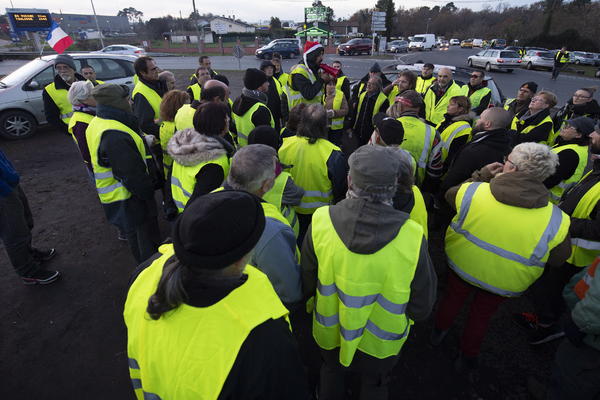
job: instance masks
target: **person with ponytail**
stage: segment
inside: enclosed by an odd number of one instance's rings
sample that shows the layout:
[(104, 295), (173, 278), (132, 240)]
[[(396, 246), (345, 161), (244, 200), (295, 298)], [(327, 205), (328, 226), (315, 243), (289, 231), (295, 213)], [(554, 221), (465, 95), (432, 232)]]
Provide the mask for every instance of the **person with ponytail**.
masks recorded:
[(260, 198), (243, 191), (224, 190), (203, 196), (189, 205), (175, 223), (172, 234), (173, 243), (161, 246), (159, 253), (139, 268), (131, 284), (125, 305), (124, 317), (128, 333), (128, 363), (133, 388), (138, 399), (154, 398), (169, 399), (238, 399), (245, 398), (306, 400), (310, 397), (298, 351), (289, 326), (288, 311), (281, 302), (266, 275), (247, 263), (265, 228), (265, 217)]

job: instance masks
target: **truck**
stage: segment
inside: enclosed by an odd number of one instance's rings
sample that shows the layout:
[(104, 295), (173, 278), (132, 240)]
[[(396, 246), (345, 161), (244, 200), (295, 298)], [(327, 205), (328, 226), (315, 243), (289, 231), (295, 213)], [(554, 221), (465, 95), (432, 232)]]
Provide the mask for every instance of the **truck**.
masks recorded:
[(436, 45), (436, 39), (434, 34), (416, 34), (412, 39), (409, 44), (409, 50), (417, 50), (421, 51), (426, 50), (432, 50)]

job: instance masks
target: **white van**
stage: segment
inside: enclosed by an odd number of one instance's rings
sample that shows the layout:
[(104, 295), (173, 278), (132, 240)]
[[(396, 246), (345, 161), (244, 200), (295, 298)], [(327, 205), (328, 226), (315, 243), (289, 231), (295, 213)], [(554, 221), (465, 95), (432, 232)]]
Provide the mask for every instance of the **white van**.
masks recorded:
[(483, 40), (481, 39), (473, 39), (472, 46), (473, 47), (483, 47)]
[(436, 39), (434, 34), (418, 34), (414, 36), (409, 44), (409, 50), (433, 50), (436, 44)]

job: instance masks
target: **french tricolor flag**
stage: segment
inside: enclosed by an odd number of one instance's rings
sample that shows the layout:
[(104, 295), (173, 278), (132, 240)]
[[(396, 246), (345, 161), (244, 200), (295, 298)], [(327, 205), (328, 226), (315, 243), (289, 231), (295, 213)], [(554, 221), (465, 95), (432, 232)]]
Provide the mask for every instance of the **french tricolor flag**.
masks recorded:
[(46, 39), (48, 43), (57, 53), (62, 54), (68, 47), (74, 43), (71, 37), (64, 32), (57, 23), (53, 21), (49, 32)]

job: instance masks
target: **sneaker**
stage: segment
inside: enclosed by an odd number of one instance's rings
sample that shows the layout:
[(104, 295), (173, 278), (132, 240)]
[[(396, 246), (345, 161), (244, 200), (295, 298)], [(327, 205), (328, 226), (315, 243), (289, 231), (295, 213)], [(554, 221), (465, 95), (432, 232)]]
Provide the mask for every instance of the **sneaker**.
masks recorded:
[(60, 276), (60, 272), (56, 271), (39, 270), (39, 271), (28, 277), (22, 277), (23, 283), (26, 285), (45, 285), (50, 284), (56, 281)]
[(449, 331), (450, 330), (440, 330), (436, 328), (433, 328), (431, 333), (430, 336), (430, 344), (435, 347), (439, 346), (442, 343)]
[(516, 313), (512, 314), (512, 318), (515, 323), (520, 327), (526, 330), (531, 331), (538, 329), (538, 317), (535, 313), (523, 312), (521, 313)]
[(34, 259), (34, 260), (42, 262), (48, 261), (53, 258), (56, 254), (56, 252), (55, 248), (53, 248), (46, 250), (42, 250), (34, 248), (32, 248), (32, 255)]
[(565, 335), (564, 331), (560, 328), (558, 324), (553, 324), (545, 328), (539, 325), (538, 325), (536, 330), (530, 333), (528, 338), (531, 345), (537, 345), (549, 342), (560, 338)]
[(120, 241), (126, 241), (128, 240), (124, 233), (123, 234), (120, 230), (118, 233), (117, 239)]

